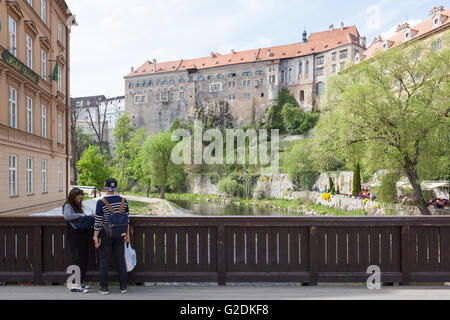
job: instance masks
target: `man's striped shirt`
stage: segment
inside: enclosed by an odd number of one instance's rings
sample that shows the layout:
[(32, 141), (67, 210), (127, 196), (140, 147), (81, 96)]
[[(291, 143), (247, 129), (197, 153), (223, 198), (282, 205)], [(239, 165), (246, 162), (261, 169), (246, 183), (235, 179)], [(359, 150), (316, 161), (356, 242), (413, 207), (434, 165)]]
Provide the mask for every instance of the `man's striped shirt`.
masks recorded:
[[(107, 224), (110, 218), (111, 212), (107, 206), (100, 200), (98, 200), (96, 208), (95, 221), (94, 230), (99, 231), (103, 228), (103, 224)], [(115, 195), (111, 196), (105, 196), (104, 199), (106, 199), (111, 206), (114, 211), (118, 211), (120, 208), (122, 197)], [(128, 205), (127, 200), (125, 200), (122, 212), (127, 215), (128, 219), (129, 224), (129, 209)]]

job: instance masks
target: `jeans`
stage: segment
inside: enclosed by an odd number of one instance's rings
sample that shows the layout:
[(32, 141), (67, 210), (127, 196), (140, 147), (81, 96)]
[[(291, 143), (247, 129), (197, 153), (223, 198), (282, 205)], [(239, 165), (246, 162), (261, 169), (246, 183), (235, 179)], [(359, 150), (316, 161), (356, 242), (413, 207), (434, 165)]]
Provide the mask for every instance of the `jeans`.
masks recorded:
[(127, 272), (124, 254), (124, 237), (116, 238), (111, 238), (101, 231), (99, 236), (101, 241), (100, 246), (98, 249), (99, 256), (100, 270), (100, 282), (101, 288), (108, 289), (109, 278), (108, 277), (109, 266), (111, 253), (114, 253), (115, 260), (118, 270), (120, 286), (121, 289), (127, 289)]
[(76, 230), (69, 224), (67, 224), (67, 235), (69, 243), (72, 256), (72, 264), (79, 266), (81, 273), (81, 283), (84, 283), (88, 264), (88, 249), (90, 234), (88, 230)]

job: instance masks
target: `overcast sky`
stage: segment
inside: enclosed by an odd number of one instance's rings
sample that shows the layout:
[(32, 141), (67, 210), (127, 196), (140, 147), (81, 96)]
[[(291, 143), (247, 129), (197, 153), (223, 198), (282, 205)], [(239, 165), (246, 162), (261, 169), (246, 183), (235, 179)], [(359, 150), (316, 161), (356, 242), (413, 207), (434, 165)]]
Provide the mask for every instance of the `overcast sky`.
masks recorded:
[(360, 34), (366, 36), (369, 45), (373, 38), (379, 34), (386, 35), (393, 34), (397, 25), (406, 21), (414, 24), (428, 17), (428, 12), (433, 6), (446, 5), (446, 1), (422, 0), (334, 1), (310, 0), (114, 0), (66, 0), (79, 25), (71, 30), (71, 97), (77, 97), (103, 94), (108, 97), (124, 95), (124, 76), (129, 73), (131, 66), (138, 67), (148, 60), (168, 61), (208, 56), (210, 52), (229, 53), (231, 49), (242, 50), (299, 42), (304, 28), (310, 33), (327, 30), (331, 23), (337, 28), (342, 20), (345, 25), (356, 25)]

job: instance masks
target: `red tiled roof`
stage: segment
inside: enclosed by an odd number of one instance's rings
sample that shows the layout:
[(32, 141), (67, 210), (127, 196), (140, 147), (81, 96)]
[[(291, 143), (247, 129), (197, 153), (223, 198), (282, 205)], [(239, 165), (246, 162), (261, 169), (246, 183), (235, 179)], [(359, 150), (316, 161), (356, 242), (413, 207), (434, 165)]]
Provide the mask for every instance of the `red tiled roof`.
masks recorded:
[[(409, 40), (405, 41), (405, 37), (403, 29), (395, 34), (395, 35), (387, 39), (381, 39), (387, 41), (389, 45), (389, 49), (395, 47), (404, 43), (418, 38), (434, 30), (433, 25), (434, 23), (432, 17), (430, 17), (426, 20), (425, 20), (414, 26), (410, 27), (411, 32), (411, 36)], [(363, 54), (365, 57), (365, 59), (370, 58), (376, 55), (382, 49), (383, 41), (374, 41)], [(440, 13), (441, 21), (441, 26), (445, 25), (450, 24), (450, 18), (449, 20), (450, 12), (450, 8)]]
[(306, 44), (298, 43), (273, 47), (241, 51), (237, 51), (226, 54), (213, 53), (208, 57), (193, 59), (164, 62), (158, 62), (156, 65), (156, 72), (154, 72), (153, 63), (148, 61), (131, 73), (124, 77), (128, 77), (176, 71), (185, 71), (189, 69), (205, 69), (219, 66), (223, 66), (258, 61), (269, 61), (273, 60), (291, 58), (308, 55), (312, 53), (318, 53), (329, 50), (352, 43), (359, 46), (359, 34), (355, 26), (349, 26), (342, 30), (338, 28), (334, 30), (314, 33), (311, 34)]

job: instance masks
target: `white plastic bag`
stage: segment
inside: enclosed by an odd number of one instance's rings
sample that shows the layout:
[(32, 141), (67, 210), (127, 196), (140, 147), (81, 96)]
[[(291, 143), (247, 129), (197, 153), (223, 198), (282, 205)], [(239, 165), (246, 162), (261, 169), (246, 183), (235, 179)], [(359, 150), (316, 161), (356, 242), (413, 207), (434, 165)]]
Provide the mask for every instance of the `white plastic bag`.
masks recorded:
[(131, 244), (124, 243), (125, 247), (125, 260), (126, 264), (127, 272), (130, 272), (135, 268), (136, 264), (136, 254), (135, 250), (131, 247)]

